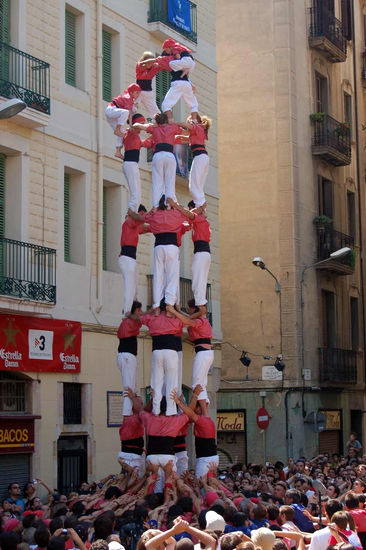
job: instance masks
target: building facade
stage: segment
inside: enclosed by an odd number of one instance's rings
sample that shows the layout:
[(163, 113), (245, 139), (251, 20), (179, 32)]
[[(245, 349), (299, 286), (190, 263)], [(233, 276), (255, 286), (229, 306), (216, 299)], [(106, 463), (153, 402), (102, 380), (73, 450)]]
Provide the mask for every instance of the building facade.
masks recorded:
[[(22, 482), (40, 476), (50, 487), (69, 492), (85, 479), (97, 479), (117, 469), (116, 455), (120, 447), (118, 428), (121, 421), (121, 377), (116, 365), (117, 344), (116, 331), (121, 319), (123, 285), (118, 263), (121, 223), (126, 213), (128, 190), (119, 160), (113, 157), (115, 136), (103, 117), (106, 104), (135, 80), (135, 65), (143, 51), (161, 52), (162, 40), (171, 37), (191, 48), (197, 61), (193, 78), (201, 111), (213, 119), (208, 145), (211, 164), (207, 188), (208, 215), (212, 228), (212, 264), (209, 279), (208, 295), (216, 345), (214, 366), (209, 377), (211, 404), (214, 413), (221, 360), (220, 300), (218, 238), (218, 191), (215, 20), (214, 5), (208, 0), (190, 4), (190, 27), (184, 30), (168, 19), (168, 3), (151, 0), (76, 0), (41, 3), (30, 0), (1, 0), (0, 5), (0, 103), (13, 96), (22, 97), (28, 107), (14, 118), (0, 121), (0, 430), (0, 493), (13, 479)], [(144, 308), (151, 304), (153, 238), (149, 234), (140, 238), (138, 253), (139, 275), (139, 296)], [(144, 399), (149, 397), (151, 341), (145, 331), (139, 337), (139, 388)], [(191, 297), (190, 270), (192, 254), (190, 234), (183, 239), (180, 254), (181, 302)], [(179, 202), (186, 205), (189, 200), (187, 172), (188, 153), (185, 149), (176, 153), (180, 162), (177, 171), (176, 189)], [(140, 163), (143, 203), (149, 208), (151, 204), (151, 155), (146, 150)], [(192, 347), (185, 340), (183, 383), (189, 393), (193, 356)], [(168, 80), (160, 75), (156, 82), (156, 97), (160, 105)], [(185, 104), (178, 104), (173, 112), (175, 120), (185, 120), (187, 114)]]
[[(365, 223), (365, 140), (362, 126), (365, 121), (364, 61), (366, 2), (354, 0), (250, 1), (231, 0), (217, 4), (217, 39), (219, 119), (219, 160), (221, 183), (220, 214), (220, 232), (223, 344), (223, 369), (217, 409), (243, 414), (245, 421), (241, 436), (233, 428), (222, 435), (229, 443), (221, 459), (258, 461), (315, 455), (319, 452), (343, 452), (351, 429), (357, 431), (360, 439), (365, 434), (364, 267), (362, 257)], [(259, 429), (256, 419), (269, 413), (269, 428)], [(238, 361), (243, 350), (251, 361), (248, 367)]]

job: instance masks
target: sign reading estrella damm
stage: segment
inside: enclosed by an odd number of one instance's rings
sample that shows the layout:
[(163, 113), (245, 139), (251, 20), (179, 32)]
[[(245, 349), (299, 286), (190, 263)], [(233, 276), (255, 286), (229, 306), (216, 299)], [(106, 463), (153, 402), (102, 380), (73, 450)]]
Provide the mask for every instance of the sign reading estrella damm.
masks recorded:
[(245, 417), (243, 411), (217, 411), (217, 418), (216, 427), (217, 431), (245, 431)]
[(67, 372), (76, 373), (80, 372), (81, 356), (81, 322), (8, 314), (0, 315), (0, 371), (49, 372)]

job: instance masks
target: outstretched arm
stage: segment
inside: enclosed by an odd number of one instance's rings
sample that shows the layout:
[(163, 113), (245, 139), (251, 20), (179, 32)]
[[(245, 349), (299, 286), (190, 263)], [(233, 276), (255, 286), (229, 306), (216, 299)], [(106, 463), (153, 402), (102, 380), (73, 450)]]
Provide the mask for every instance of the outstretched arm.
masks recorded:
[(179, 211), (187, 218), (193, 220), (195, 216), (194, 215), (191, 211), (187, 209), (180, 205), (171, 198), (167, 198), (167, 203), (173, 208)]
[(193, 328), (196, 324), (196, 322), (189, 317), (189, 316), (184, 313), (180, 311), (177, 311), (173, 306), (166, 304), (166, 309), (168, 312), (173, 314), (186, 325), (193, 326)]
[(143, 217), (139, 214), (135, 212), (131, 209), (129, 209), (128, 212), (128, 216), (135, 220), (136, 221), (144, 222), (145, 221)]
[(145, 131), (147, 131), (147, 128), (152, 124), (147, 124), (135, 123), (131, 126), (134, 128), (138, 130)]
[(138, 397), (132, 390), (132, 389), (128, 387), (127, 390), (127, 394), (130, 399), (131, 399), (133, 407), (137, 412), (141, 412), (139, 411), (142, 410), (142, 403), (140, 399)]
[[(171, 394), (171, 397), (175, 402), (183, 411), (194, 423), (198, 420), (198, 416), (191, 408), (181, 401), (176, 390), (174, 389)], [(195, 392), (197, 388), (196, 386), (195, 390)], [(202, 392), (202, 387), (201, 390)]]

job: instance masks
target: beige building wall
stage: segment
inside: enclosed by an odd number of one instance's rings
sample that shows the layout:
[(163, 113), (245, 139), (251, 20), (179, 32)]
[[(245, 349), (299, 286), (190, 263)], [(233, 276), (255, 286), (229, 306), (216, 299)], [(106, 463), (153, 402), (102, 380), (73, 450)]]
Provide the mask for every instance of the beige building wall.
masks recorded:
[[(52, 486), (57, 486), (57, 438), (63, 434), (76, 433), (88, 435), (88, 479), (97, 479), (117, 469), (116, 454), (119, 449), (118, 428), (107, 428), (107, 391), (121, 391), (120, 374), (116, 366), (117, 341), (116, 331), (121, 319), (123, 285), (118, 266), (120, 227), (126, 212), (128, 193), (127, 183), (121, 172), (121, 163), (113, 157), (115, 137), (104, 117), (106, 102), (101, 103), (102, 118), (98, 119), (97, 41), (97, 34), (102, 27), (112, 33), (112, 94), (117, 95), (135, 80), (135, 64), (144, 50), (160, 52), (163, 40), (170, 36), (192, 48), (197, 63), (192, 78), (202, 113), (213, 119), (207, 148), (210, 158), (210, 172), (206, 188), (209, 220), (212, 228), (212, 263), (209, 278), (211, 287), (214, 339), (219, 343), (221, 338), (218, 214), (217, 102), (216, 94), (215, 5), (209, 0), (200, 0), (197, 5), (198, 44), (187, 39), (161, 22), (148, 23), (149, 1), (83, 0), (40, 3), (35, 1), (11, 0), (11, 45), (50, 64), (51, 116), (28, 109), (10, 121), (0, 121), (0, 153), (7, 155), (7, 186), (11, 175), (21, 198), (6, 226), (5, 237), (57, 249), (57, 301), (55, 306), (0, 296), (0, 311), (76, 320), (83, 323), (81, 374), (29, 374), (30, 378), (41, 383), (32, 385), (34, 395), (32, 413), (42, 415), (42, 420), (36, 420), (36, 450), (31, 465), (32, 477), (40, 476)], [(64, 262), (63, 180), (65, 167), (81, 179), (80, 216), (84, 221), (77, 244), (80, 263)], [(98, 222), (98, 159), (102, 164), (102, 178), (113, 190), (113, 226), (117, 230), (108, 243), (116, 253), (108, 271), (101, 271), (98, 261)], [(77, 88), (65, 83), (65, 6), (76, 13), (78, 31)], [(83, 383), (83, 426), (63, 426), (62, 385), (63, 381)], [(139, 276), (139, 295), (144, 307), (148, 304), (147, 275), (152, 274), (153, 236), (141, 236), (138, 252)], [(139, 384), (143, 397), (150, 380), (151, 340), (144, 331), (139, 341)], [(151, 203), (151, 163), (147, 162), (146, 151), (142, 151), (140, 166), (143, 202), (148, 208)], [(209, 376), (212, 412), (215, 413), (221, 355), (218, 343), (213, 369)], [(189, 233), (183, 240), (181, 251), (181, 276), (189, 279), (193, 247)], [(184, 342), (184, 384), (190, 387), (193, 356), (192, 347)], [(190, 199), (187, 179), (177, 176), (176, 189), (178, 200), (185, 206)], [(182, 121), (188, 113), (185, 105), (179, 104), (175, 110)], [(101, 22), (98, 18), (97, 5), (101, 5)], [(101, 127), (98, 141), (98, 123)]]

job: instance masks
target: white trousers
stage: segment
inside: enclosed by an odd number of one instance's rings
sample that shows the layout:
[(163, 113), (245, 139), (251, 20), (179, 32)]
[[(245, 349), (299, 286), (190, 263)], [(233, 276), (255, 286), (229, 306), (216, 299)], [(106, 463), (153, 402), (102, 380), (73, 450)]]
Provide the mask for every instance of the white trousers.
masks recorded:
[(118, 454), (118, 458), (120, 458), (130, 466), (134, 468), (136, 466), (139, 477), (143, 477), (143, 476), (145, 472), (145, 459), (144, 455), (137, 455), (133, 453), (129, 453), (121, 451)]
[(177, 471), (175, 455), (163, 454), (154, 454), (146, 456), (146, 461), (148, 461), (155, 465), (159, 465), (160, 467), (158, 471), (158, 475), (159, 479), (155, 484), (154, 493), (164, 493), (165, 478), (165, 474), (162, 468), (164, 466), (170, 461), (173, 461), (173, 471)]
[(201, 385), (203, 390), (198, 396), (197, 400), (204, 400), (208, 403), (210, 402), (208, 397), (207, 390), (207, 380), (208, 372), (213, 362), (214, 358), (214, 351), (209, 349), (204, 351), (200, 351), (196, 354), (193, 362), (192, 375), (192, 387), (193, 391), (197, 385)]
[(156, 104), (155, 95), (154, 91), (141, 91), (140, 95), (138, 99), (138, 107), (143, 106), (147, 113), (150, 118), (153, 118), (156, 113), (160, 113), (160, 110)]
[(192, 163), (191, 169), (189, 175), (189, 188), (191, 195), (196, 207), (202, 206), (205, 202), (204, 188), (208, 174), (209, 168), (209, 158), (208, 154), (201, 154), (194, 157)]
[(192, 112), (198, 112), (198, 103), (196, 98), (193, 92), (192, 86), (190, 82), (186, 80), (179, 81), (173, 81), (163, 101), (162, 106), (162, 111), (165, 112), (171, 110), (182, 97), (185, 102), (190, 108)]
[(123, 277), (124, 287), (124, 299), (123, 312), (124, 314), (131, 311), (133, 301), (137, 298), (138, 278), (138, 268), (137, 261), (133, 258), (124, 255), (119, 257), (118, 261), (119, 267)]
[[(114, 105), (107, 105), (105, 113), (107, 121), (115, 132), (117, 125), (124, 126), (128, 120), (129, 112), (127, 109), (123, 109), (119, 108)], [(122, 147), (123, 143), (123, 138), (119, 136), (116, 136), (116, 147)]]
[(207, 286), (207, 281), (210, 267), (211, 263), (211, 253), (203, 251), (194, 253), (192, 261), (191, 269), (192, 275), (192, 290), (194, 297), (196, 306), (205, 305), (207, 302), (206, 296)]
[[(135, 393), (137, 391), (138, 373), (138, 360), (136, 356), (128, 352), (120, 352), (117, 356), (117, 365), (121, 373), (122, 377), (122, 386), (126, 393), (128, 387), (132, 389)], [(125, 393), (123, 398), (122, 415), (124, 416), (128, 416), (132, 415), (132, 402), (130, 398)]]
[(127, 208), (137, 212), (139, 206), (141, 202), (141, 188), (139, 167), (137, 162), (131, 161), (125, 161), (122, 165), (122, 170), (125, 177), (127, 181), (129, 189), (129, 198)]
[(183, 354), (182, 350), (177, 352), (178, 356), (178, 381), (177, 392), (179, 396), (182, 395), (182, 380), (183, 360)]
[(179, 248), (174, 245), (159, 245), (154, 247), (154, 263), (153, 286), (153, 307), (155, 308), (159, 307), (161, 299), (165, 298), (166, 304), (175, 305), (177, 298), (177, 290), (179, 283)]
[(196, 458), (196, 463), (195, 474), (198, 479), (204, 476), (208, 473), (209, 469), (209, 464), (211, 463), (215, 463), (218, 468), (219, 463), (219, 459), (218, 455), (211, 455), (213, 456)]
[(181, 476), (184, 472), (188, 470), (188, 455), (186, 450), (176, 453), (175, 452), (176, 461), (177, 473)]
[(154, 207), (157, 207), (162, 196), (164, 193), (166, 198), (170, 197), (176, 202), (175, 191), (176, 161), (173, 153), (166, 151), (159, 151), (153, 155), (152, 164), (152, 203)]
[(175, 350), (167, 349), (163, 349), (161, 350), (154, 350), (152, 353), (151, 380), (151, 387), (154, 391), (153, 402), (153, 414), (158, 415), (160, 414), (160, 403), (163, 395), (162, 391), (165, 383), (165, 394), (167, 405), (166, 416), (171, 416), (177, 414), (177, 409), (176, 404), (170, 396), (171, 392), (178, 387), (178, 355)]

